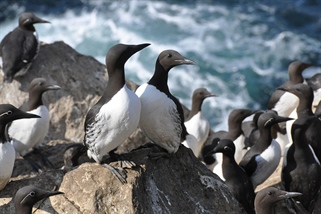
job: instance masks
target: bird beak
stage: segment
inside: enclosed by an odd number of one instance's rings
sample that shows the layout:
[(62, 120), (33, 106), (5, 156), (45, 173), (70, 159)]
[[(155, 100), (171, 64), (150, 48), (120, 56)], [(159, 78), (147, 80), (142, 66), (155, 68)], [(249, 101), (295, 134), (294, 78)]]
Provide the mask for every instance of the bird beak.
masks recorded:
[(49, 191), (47, 192), (45, 197), (50, 197), (51, 196), (61, 194), (65, 194), (63, 192), (57, 191)]
[(61, 87), (57, 85), (49, 85), (47, 88), (47, 90), (57, 90), (61, 89)]
[(279, 198), (284, 199), (291, 198), (303, 195), (302, 193), (296, 192), (290, 192), (282, 191), (281, 195), (278, 196)]
[(178, 65), (189, 64), (193, 65), (197, 64), (195, 62), (189, 59), (185, 58), (181, 59), (179, 59), (175, 60), (177, 66)]
[(50, 23), (50, 22), (42, 19), (38, 17), (35, 17), (33, 21), (35, 22), (33, 23)]

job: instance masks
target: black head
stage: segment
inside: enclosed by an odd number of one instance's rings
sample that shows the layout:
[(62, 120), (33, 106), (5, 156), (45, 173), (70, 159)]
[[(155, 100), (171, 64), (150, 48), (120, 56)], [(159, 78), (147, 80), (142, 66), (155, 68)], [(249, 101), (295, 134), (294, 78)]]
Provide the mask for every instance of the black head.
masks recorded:
[(63, 194), (63, 192), (55, 191), (50, 191), (44, 190), (32, 185), (31, 185), (20, 188), (17, 192), (14, 198), (14, 203), (16, 211), (17, 214), (22, 213), (31, 213), (32, 208), (34, 204), (42, 199), (55, 195), (59, 194)]
[(227, 156), (232, 157), (234, 157), (235, 150), (235, 146), (232, 140), (228, 139), (223, 139), (219, 141), (217, 146), (213, 149), (213, 153), (222, 153)]
[(29, 95), (32, 94), (41, 94), (46, 91), (51, 90), (56, 90), (61, 89), (61, 87), (57, 85), (53, 85), (48, 83), (45, 78), (36, 78), (32, 80), (29, 86)]
[(315, 116), (302, 116), (297, 119), (296, 119), (292, 125), (291, 132), (292, 138), (294, 139), (301, 135), (301, 133), (304, 133), (311, 123), (315, 120)]
[(275, 124), (282, 122), (283, 122), (290, 120), (294, 120), (291, 118), (284, 117), (278, 116), (278, 114), (274, 111), (269, 111), (260, 115), (258, 119), (258, 127), (261, 128), (270, 128)]
[(193, 61), (186, 58), (181, 55), (181, 54), (174, 50), (163, 50), (159, 55), (157, 61), (164, 69), (164, 70), (168, 72), (170, 69), (176, 66), (186, 64), (195, 64)]
[(300, 98), (302, 97), (306, 97), (308, 98), (313, 97), (313, 91), (311, 87), (307, 84), (300, 83), (298, 84), (292, 85), (281, 87), (278, 88), (278, 90), (286, 91), (291, 93), (295, 95)]
[(256, 110), (244, 109), (234, 109), (229, 115), (228, 119), (228, 123), (231, 124), (233, 121), (233, 123), (237, 123), (241, 124), (242, 121), (249, 116), (257, 112)]
[(110, 75), (118, 69), (119, 69), (123, 70), (126, 62), (129, 58), (137, 52), (150, 45), (150, 44), (129, 45), (124, 44), (116, 44), (116, 45), (110, 48), (107, 53), (106, 56), (105, 60), (108, 72), (109, 76)]
[(27, 113), (18, 109), (12, 105), (10, 104), (0, 104), (0, 125), (5, 125), (15, 120), (26, 118), (40, 118), (40, 116), (32, 114)]
[(22, 14), (21, 15), (19, 19), (19, 27), (23, 28), (24, 29), (34, 29), (33, 24), (42, 23), (49, 23), (51, 22), (42, 19), (38, 17), (32, 13), (28, 12)]
[(192, 99), (194, 101), (198, 100), (202, 101), (207, 98), (212, 97), (218, 96), (216, 95), (211, 93), (205, 88), (199, 88), (197, 89), (193, 92)]
[(305, 69), (312, 66), (312, 64), (310, 64), (298, 61), (291, 62), (288, 68), (288, 72), (290, 80), (295, 82), (296, 83), (303, 82), (302, 73)]
[(313, 90), (319, 90), (317, 89), (321, 88), (321, 73), (316, 73), (318, 74), (313, 75), (311, 78), (307, 79), (307, 82)]
[(259, 208), (266, 209), (264, 208), (269, 208), (278, 201), (302, 195), (301, 193), (293, 192), (287, 192), (271, 186), (272, 187), (268, 187), (258, 192), (255, 198), (255, 205), (257, 212)]

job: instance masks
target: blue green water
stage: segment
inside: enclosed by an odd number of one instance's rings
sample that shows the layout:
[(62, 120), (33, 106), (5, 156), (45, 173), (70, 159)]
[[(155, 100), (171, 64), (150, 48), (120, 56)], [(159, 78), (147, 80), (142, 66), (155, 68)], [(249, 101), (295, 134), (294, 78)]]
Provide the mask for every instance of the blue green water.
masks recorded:
[(0, 1), (0, 40), (15, 27), (20, 13), (30, 11), (47, 20), (51, 21), (51, 24), (36, 25), (40, 40), (49, 43), (62, 40), (83, 54), (92, 56), (103, 63), (106, 53), (110, 47), (117, 43), (128, 43), (135, 44), (148, 42), (152, 45), (131, 58), (126, 65), (126, 77), (140, 84), (148, 81), (154, 71), (154, 64), (158, 54), (164, 49), (174, 49), (196, 62), (197, 66), (183, 66), (172, 69), (169, 76), (169, 86), (171, 91), (187, 107), (191, 106), (190, 98), (193, 90), (199, 87), (203, 87), (220, 96), (204, 101), (203, 110), (214, 130), (227, 129), (227, 116), (232, 109), (239, 108), (265, 109), (270, 95), (274, 89), (288, 78), (287, 73), (288, 64), (292, 61), (299, 60), (317, 65), (306, 70), (303, 75), (307, 78), (321, 71), (321, 1), (315, 0), (271, 1), (235, 1), (193, 0), (182, 1), (146, 1), (142, 0), (120, 1), (93, 0), (71, 1), (60, 0), (56, 1), (21, 0), (19, 1)]

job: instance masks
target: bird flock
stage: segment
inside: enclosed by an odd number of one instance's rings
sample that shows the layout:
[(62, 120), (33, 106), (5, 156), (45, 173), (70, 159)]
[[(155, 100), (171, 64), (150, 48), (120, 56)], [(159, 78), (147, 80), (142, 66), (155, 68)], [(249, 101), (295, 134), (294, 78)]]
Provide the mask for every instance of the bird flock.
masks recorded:
[[(110, 170), (121, 183), (126, 183), (127, 171), (122, 167), (111, 166), (105, 160), (105, 156), (122, 162), (127, 166), (135, 166), (134, 162), (127, 160), (120, 154), (116, 154), (115, 150), (139, 127), (143, 133), (151, 142), (159, 147), (159, 153), (153, 154), (153, 158), (168, 157), (176, 153), (181, 146), (189, 147), (196, 157), (223, 180), (247, 213), (274, 213), (273, 205), (280, 200), (291, 200), (298, 210), (304, 210), (308, 213), (313, 213), (315, 203), (321, 190), (321, 167), (319, 162), (321, 155), (321, 72), (306, 80), (302, 76), (302, 72), (312, 65), (297, 61), (291, 63), (288, 68), (289, 80), (275, 90), (266, 109), (262, 110), (242, 109), (234, 109), (230, 114), (228, 120), (228, 130), (211, 130), (210, 124), (202, 113), (202, 103), (206, 99), (218, 96), (203, 88), (196, 89), (192, 96), (191, 110), (187, 118), (184, 118), (183, 109), (178, 99), (172, 95), (167, 84), (169, 71), (179, 65), (196, 65), (193, 61), (183, 56), (175, 50), (163, 50), (156, 59), (154, 73), (148, 82), (139, 86), (135, 92), (130, 90), (125, 84), (125, 63), (133, 55), (151, 45), (146, 43), (136, 45), (116, 44), (107, 51), (106, 64), (109, 78), (107, 87), (96, 104), (89, 109), (85, 118), (83, 143), (86, 148), (88, 157)], [(49, 111), (42, 101), (43, 92), (60, 89), (59, 85), (52, 85), (42, 78), (37, 78), (31, 81), (29, 88), (29, 99), (19, 109), (9, 104), (0, 104), (0, 191), (4, 188), (10, 179), (14, 166), (15, 158), (22, 157), (29, 162), (35, 171), (41, 171), (41, 167), (26, 156), (33, 152), (39, 153), (37, 148), (48, 132), (50, 119)], [(2, 57), (3, 80), (8, 83), (12, 82), (15, 76), (20, 74), (24, 75), (37, 55), (39, 48), (38, 38), (33, 23), (49, 23), (31, 13), (23, 13), (19, 19), (19, 26), (5, 36), (0, 45), (0, 57)], [(57, 191), (46, 191), (34, 186), (26, 186), (17, 192), (15, 198), (16, 213), (31, 213), (32, 206), (40, 199), (62, 193)], [(282, 165), (281, 180), (283, 190), (273, 187), (268, 187), (256, 193), (256, 187), (266, 181), (279, 165), (282, 156), (284, 161)], [(48, 166), (53, 167), (48, 158), (42, 157), (43, 162)], [(251, 120), (244, 120), (251, 116)]]

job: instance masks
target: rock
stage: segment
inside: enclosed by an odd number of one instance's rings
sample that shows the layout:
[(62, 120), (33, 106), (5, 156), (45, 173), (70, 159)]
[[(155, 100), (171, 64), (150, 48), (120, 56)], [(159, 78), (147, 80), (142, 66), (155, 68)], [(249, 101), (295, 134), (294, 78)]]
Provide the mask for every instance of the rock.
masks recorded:
[(172, 157), (163, 157), (156, 159), (150, 156), (159, 151), (156, 145), (136, 150), (126, 155), (126, 158), (135, 162), (139, 166), (132, 169), (127, 169), (128, 175), (127, 184), (123, 185), (114, 177), (108, 169), (96, 163), (87, 163), (65, 174), (59, 190), (65, 193), (64, 197), (51, 198), (53, 207), (60, 213), (180, 213), (184, 212), (191, 213), (243, 213), (239, 204), (229, 191), (226, 186), (216, 175), (212, 173), (200, 162), (196, 159), (191, 150), (181, 146), (178, 152)]

